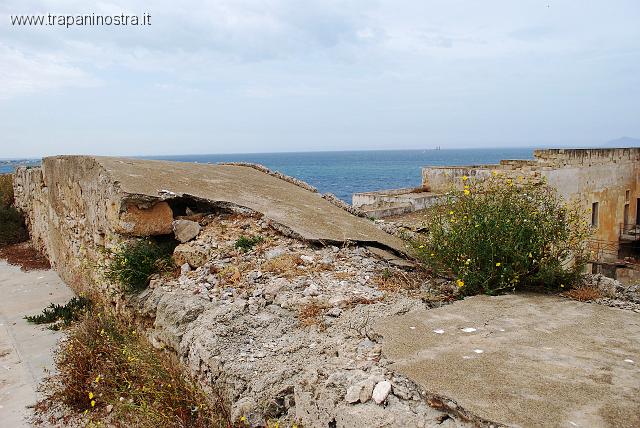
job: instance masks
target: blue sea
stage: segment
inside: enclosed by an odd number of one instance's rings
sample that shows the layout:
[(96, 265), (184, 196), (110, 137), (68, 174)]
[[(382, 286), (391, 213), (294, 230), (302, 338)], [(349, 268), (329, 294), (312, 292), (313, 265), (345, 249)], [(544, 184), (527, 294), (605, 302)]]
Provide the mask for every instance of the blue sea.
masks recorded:
[[(531, 159), (533, 155), (533, 148), (501, 148), (497, 149), (390, 150), (380, 151), (350, 151), (244, 154), (151, 156), (143, 158), (150, 159), (205, 163), (232, 162), (248, 162), (261, 164), (269, 168), (300, 179), (316, 187), (322, 193), (330, 192), (350, 204), (352, 193), (378, 190), (419, 186), (421, 182), (421, 167), (429, 165), (466, 165), (496, 163), (503, 159)], [(11, 172), (15, 166), (0, 165), (0, 172)]]

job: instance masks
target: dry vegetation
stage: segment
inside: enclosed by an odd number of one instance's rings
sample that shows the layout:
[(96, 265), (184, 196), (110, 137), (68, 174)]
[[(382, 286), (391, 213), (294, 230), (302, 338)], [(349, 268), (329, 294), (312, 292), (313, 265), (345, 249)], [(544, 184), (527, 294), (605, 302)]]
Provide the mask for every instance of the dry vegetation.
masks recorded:
[(307, 327), (314, 325), (318, 325), (321, 329), (325, 327), (321, 319), (321, 318), (328, 306), (313, 302), (315, 303), (310, 303), (301, 307), (298, 312), (298, 320), (302, 326)]
[(47, 258), (39, 252), (28, 242), (23, 242), (25, 243), (15, 244), (0, 248), (0, 259), (5, 259), (10, 264), (20, 266), (22, 271), (41, 270), (46, 270), (51, 268), (50, 264)]
[(261, 269), (264, 271), (274, 273), (289, 278), (301, 275), (298, 266), (302, 264), (303, 262), (299, 255), (293, 254), (285, 254), (268, 260), (261, 265)]
[(564, 293), (565, 296), (579, 301), (591, 301), (596, 300), (603, 297), (602, 293), (596, 286), (590, 285), (584, 285), (572, 289)]
[(398, 270), (383, 269), (380, 273), (374, 280), (378, 288), (382, 291), (394, 292), (415, 290), (419, 289), (424, 279), (419, 273), (411, 272), (406, 272)]
[(58, 352), (56, 359), (57, 374), (48, 379), (43, 389), (47, 396), (36, 407), (36, 413), (43, 423), (54, 423), (58, 421), (48, 420), (48, 410), (61, 403), (71, 411), (66, 414), (81, 414), (81, 425), (95, 426), (104, 424), (119, 427), (133, 426), (154, 428), (161, 427), (230, 427), (228, 416), (215, 392), (207, 394), (198, 387), (196, 382), (185, 374), (175, 356), (154, 349), (143, 335), (137, 333), (135, 327), (121, 316), (116, 318), (103, 312), (93, 312), (71, 327), (68, 337)]

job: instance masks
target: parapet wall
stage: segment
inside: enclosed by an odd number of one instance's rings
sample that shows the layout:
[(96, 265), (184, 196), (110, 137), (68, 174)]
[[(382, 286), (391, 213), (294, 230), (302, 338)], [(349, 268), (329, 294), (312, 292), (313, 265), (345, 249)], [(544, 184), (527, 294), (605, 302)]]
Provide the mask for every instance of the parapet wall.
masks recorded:
[(554, 149), (534, 150), (534, 157), (539, 165), (559, 167), (569, 165), (591, 166), (598, 164), (627, 163), (625, 162), (640, 162), (640, 148), (596, 148), (592, 149)]

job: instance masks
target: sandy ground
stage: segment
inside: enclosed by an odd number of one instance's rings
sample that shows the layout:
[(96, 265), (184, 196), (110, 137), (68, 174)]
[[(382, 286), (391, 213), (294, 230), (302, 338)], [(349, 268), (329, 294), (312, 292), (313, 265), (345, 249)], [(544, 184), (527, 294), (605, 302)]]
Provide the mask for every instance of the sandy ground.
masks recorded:
[(60, 279), (54, 271), (50, 270), (21, 271), (19, 267), (7, 264), (4, 260), (0, 260), (0, 427), (18, 427), (29, 426), (25, 418), (30, 412), (27, 406), (34, 404), (38, 397), (36, 390), (47, 371), (53, 369), (53, 351), (62, 333), (49, 330), (44, 327), (27, 323), (23, 316), (38, 313), (51, 302), (64, 303), (75, 295)]
[(497, 297), (475, 296), (438, 309), (412, 312), (382, 322), (375, 328), (383, 337), (383, 353), (396, 362), (391, 366), (435, 395), (452, 399), (460, 406), (483, 418), (511, 426), (538, 427), (639, 427), (640, 421), (640, 313), (542, 295), (506, 295)]

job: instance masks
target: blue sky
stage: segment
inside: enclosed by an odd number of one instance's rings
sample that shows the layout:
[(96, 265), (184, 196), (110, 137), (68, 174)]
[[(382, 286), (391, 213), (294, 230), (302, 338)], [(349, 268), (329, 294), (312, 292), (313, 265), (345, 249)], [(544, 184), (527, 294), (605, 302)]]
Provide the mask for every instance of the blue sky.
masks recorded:
[[(593, 144), (626, 135), (640, 137), (640, 2), (636, 0), (482, 0), (309, 1), (305, 0), (159, 0), (153, 1), (131, 0), (1, 0), (0, 9), (0, 158), (75, 153), (134, 155), (413, 148)], [(18, 27), (10, 25), (10, 14), (151, 14), (151, 27)]]

